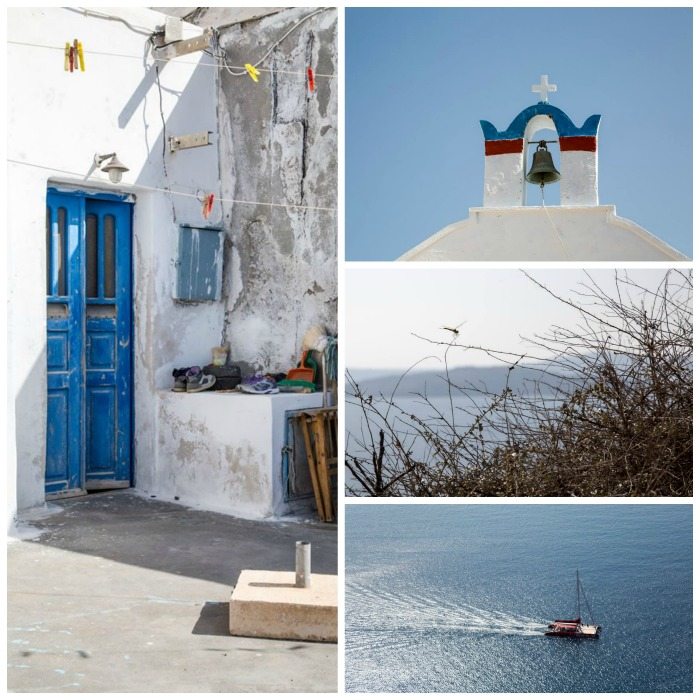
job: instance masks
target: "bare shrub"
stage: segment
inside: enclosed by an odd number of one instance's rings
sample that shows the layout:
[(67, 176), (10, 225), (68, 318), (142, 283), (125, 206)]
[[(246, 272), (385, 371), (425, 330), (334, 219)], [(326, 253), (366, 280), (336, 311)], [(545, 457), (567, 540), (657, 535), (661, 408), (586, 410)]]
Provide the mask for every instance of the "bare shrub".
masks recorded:
[[(572, 299), (563, 297), (527, 275), (536, 285), (577, 312), (578, 322), (572, 328), (552, 327), (547, 333), (530, 339), (536, 351), (522, 356), (490, 348), (425, 339), (441, 349), (450, 407), (442, 412), (426, 391), (418, 396), (425, 409), (420, 416), (405, 410), (396, 399), (397, 387), (391, 396), (368, 396), (357, 382), (348, 376), (348, 402), (359, 408), (362, 418), (359, 435), (347, 435), (346, 467), (354, 479), (347, 484), (348, 493), (385, 496), (692, 496), (692, 272), (669, 271), (656, 289), (644, 289), (625, 273), (616, 272), (616, 293), (608, 294), (589, 276)], [(482, 386), (455, 384), (450, 377), (448, 354), (457, 347), (480, 351), (509, 368), (504, 389), (490, 393)], [(516, 367), (538, 368), (537, 379), (528, 381), (525, 386), (511, 386), (511, 374)], [(456, 406), (455, 397), (471, 401), (471, 407)]]

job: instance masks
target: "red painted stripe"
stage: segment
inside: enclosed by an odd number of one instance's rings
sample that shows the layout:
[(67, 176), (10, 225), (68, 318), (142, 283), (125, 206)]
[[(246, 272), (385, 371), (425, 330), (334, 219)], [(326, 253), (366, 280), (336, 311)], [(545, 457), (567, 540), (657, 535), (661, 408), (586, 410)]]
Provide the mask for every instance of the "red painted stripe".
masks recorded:
[(597, 137), (593, 136), (570, 136), (566, 137), (560, 137), (560, 151), (584, 151), (595, 152), (597, 149)]
[(522, 153), (524, 146), (523, 139), (508, 139), (510, 140), (485, 141), (485, 153), (487, 156), (494, 155), (516, 153)]

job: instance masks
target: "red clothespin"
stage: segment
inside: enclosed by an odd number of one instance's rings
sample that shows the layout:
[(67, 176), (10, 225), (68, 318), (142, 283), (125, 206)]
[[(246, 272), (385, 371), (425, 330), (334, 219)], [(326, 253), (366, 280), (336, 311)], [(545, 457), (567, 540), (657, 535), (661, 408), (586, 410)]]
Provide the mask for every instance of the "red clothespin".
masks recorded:
[(70, 73), (74, 72), (76, 56), (75, 57), (74, 47), (71, 45), (69, 49), (69, 59)]
[(315, 81), (314, 72), (310, 65), (307, 69), (308, 88), (310, 93), (313, 93), (315, 90)]
[(208, 219), (211, 214), (213, 207), (215, 199), (214, 192), (204, 196), (203, 200), (202, 213), (204, 219)]

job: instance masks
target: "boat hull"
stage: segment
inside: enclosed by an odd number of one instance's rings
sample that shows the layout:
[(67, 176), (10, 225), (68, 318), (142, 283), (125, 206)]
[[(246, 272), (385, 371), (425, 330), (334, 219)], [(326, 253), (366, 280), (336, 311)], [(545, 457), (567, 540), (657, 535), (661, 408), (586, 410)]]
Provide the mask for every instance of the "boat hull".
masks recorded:
[(598, 632), (592, 634), (588, 633), (577, 633), (561, 632), (549, 631), (545, 632), (545, 636), (558, 637), (572, 638), (589, 639), (596, 639), (600, 637)]
[(545, 636), (560, 637), (587, 639), (598, 639), (602, 628), (598, 625), (563, 625), (549, 624), (549, 630), (545, 632)]

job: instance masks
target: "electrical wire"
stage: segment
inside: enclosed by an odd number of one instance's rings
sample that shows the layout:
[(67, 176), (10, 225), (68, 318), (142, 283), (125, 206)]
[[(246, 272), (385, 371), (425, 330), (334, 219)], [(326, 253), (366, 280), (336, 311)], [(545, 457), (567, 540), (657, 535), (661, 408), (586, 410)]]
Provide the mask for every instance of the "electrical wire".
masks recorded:
[[(261, 71), (301, 75), (306, 78), (306, 72), (278, 70), (274, 71), (268, 69), (258, 68), (284, 40), (304, 23), (324, 11), (336, 9), (332, 7), (319, 8), (297, 20), (291, 28), (272, 44), (258, 61), (250, 65)], [(230, 66), (226, 59), (226, 53), (219, 43), (219, 32), (214, 29), (214, 34), (216, 46), (213, 52), (206, 52), (218, 61), (212, 64), (187, 61), (183, 63), (221, 68), (227, 71), (230, 75), (238, 77), (247, 75), (247, 68), (240, 66)], [(131, 24), (124, 18), (83, 8), (65, 8), (71, 11), (98, 18), (121, 22), (131, 30), (137, 33), (150, 37), (152, 45), (155, 32), (152, 30), (140, 29)], [(65, 47), (56, 47), (8, 40), (8, 44), (28, 46), (64, 51)], [(126, 58), (137, 58), (142, 61), (142, 57), (106, 52), (90, 51), (86, 54), (103, 55)], [(335, 74), (325, 74), (317, 73), (314, 77), (327, 78), (335, 78)], [(173, 59), (165, 59), (154, 56), (154, 61), (168, 62)]]
[[(205, 51), (218, 61), (212, 64), (190, 61), (177, 61), (193, 65), (223, 68), (233, 76), (247, 76), (247, 70), (240, 66), (231, 66), (227, 63), (225, 50), (220, 46), (216, 30), (214, 34), (216, 46), (213, 52)], [(291, 28), (272, 44), (258, 61), (252, 65), (256, 68), (262, 64), (281, 43), (305, 22), (324, 11), (335, 8), (320, 8), (298, 19)], [(121, 17), (93, 11), (86, 8), (79, 9), (65, 8), (93, 17), (121, 22), (134, 32), (148, 36), (150, 45), (155, 48), (153, 41), (154, 32), (138, 29)], [(305, 205), (283, 204), (219, 198), (220, 202), (240, 204), (337, 212), (336, 208)], [(157, 62), (169, 62), (170, 59), (164, 59), (154, 56), (161, 118), (163, 125), (163, 155), (164, 173), (167, 183), (168, 175), (165, 163), (166, 145), (166, 132), (162, 98), (162, 90)], [(6, 162), (64, 174), (90, 181), (103, 183), (103, 181), (93, 178), (86, 178), (82, 174), (18, 160), (8, 158)], [(173, 195), (199, 199), (197, 194), (174, 191), (170, 188), (157, 188), (135, 185), (141, 189)], [(64, 47), (53, 46), (7, 40), (8, 44), (62, 51)], [(89, 51), (88, 54), (137, 59), (142, 62), (143, 57), (125, 54), (117, 54), (109, 52)], [(278, 70), (259, 68), (259, 71), (301, 75), (306, 79), (306, 72)], [(316, 73), (315, 77), (335, 78), (335, 74), (324, 74)], [(171, 200), (172, 207), (174, 213), (174, 204)]]
[(127, 21), (124, 18), (86, 8), (72, 8), (68, 7), (64, 9), (74, 12), (77, 12), (86, 16), (90, 16), (95, 18), (121, 22), (123, 24), (132, 31), (139, 34), (150, 36), (154, 31), (144, 27), (142, 28), (138, 28)]
[[(220, 198), (219, 202), (245, 205), (260, 206), (266, 206), (276, 208), (288, 208), (334, 212), (338, 211), (336, 207), (330, 207), (306, 205), (288, 204), (247, 200)], [(35, 168), (77, 178), (84, 182), (91, 182), (103, 186), (107, 184), (104, 180), (91, 177), (87, 177), (83, 174), (21, 160), (6, 158), (7, 162), (16, 165)], [(173, 190), (169, 188), (160, 188), (135, 184), (124, 183), (124, 187), (133, 187), (139, 190), (156, 192), (195, 199), (199, 201), (200, 197), (195, 193), (186, 192)]]
[[(200, 67), (223, 68), (222, 64), (218, 61), (214, 63), (191, 61), (176, 58), (168, 59), (156, 57), (152, 57), (152, 60), (161, 63), (175, 63)], [(132, 54), (125, 54), (95, 50), (84, 50), (85, 56), (102, 56), (122, 58), (143, 61), (143, 57)], [(13, 45), (51, 50), (64, 52), (65, 47), (8, 40), (6, 44)], [(303, 76), (306, 78), (306, 71), (292, 71), (280, 69), (274, 69), (258, 68), (259, 72), (272, 73), (278, 73)], [(314, 73), (314, 77), (319, 78), (326, 78), (333, 79), (337, 78), (337, 74)], [(242, 73), (236, 73), (236, 75), (244, 75), (248, 73), (243, 66), (227, 66), (232, 69), (240, 69)], [(214, 58), (219, 58), (209, 51), (205, 50), (204, 53), (206, 53)]]
[[(284, 40), (304, 23), (313, 17), (321, 13), (334, 8), (320, 8), (302, 17), (276, 41), (274, 42), (257, 62), (251, 64), (254, 68), (258, 68)], [(216, 47), (214, 51), (214, 57), (219, 59), (221, 67), (225, 69), (230, 75), (238, 77), (247, 75), (247, 71), (244, 67), (240, 70), (233, 70), (241, 67), (235, 66), (231, 66), (227, 63), (225, 50), (220, 46), (218, 30), (215, 34)]]
[[(162, 162), (165, 182), (169, 191), (170, 183), (166, 160), (167, 140), (167, 132), (166, 121), (164, 113), (162, 88), (160, 78), (160, 68), (156, 63), (155, 68), (156, 82), (158, 91), (159, 105), (159, 109), (162, 125)], [(176, 223), (177, 219), (174, 201), (170, 195), (169, 198), (172, 212), (173, 222)], [(152, 43), (152, 36), (147, 43)]]
[[(91, 16), (96, 18), (117, 21), (122, 23), (133, 32), (148, 36), (152, 36), (155, 32), (146, 28), (137, 28), (125, 19), (117, 16), (85, 8), (64, 8), (70, 11), (78, 12), (86, 16)], [(272, 52), (277, 46), (302, 24), (312, 17), (322, 12), (336, 8), (330, 7), (320, 8), (299, 19), (282, 37), (272, 44), (266, 53), (259, 59), (257, 63), (251, 64), (255, 67), (262, 63)], [(236, 73), (233, 75), (246, 75), (245, 69), (243, 73)]]

